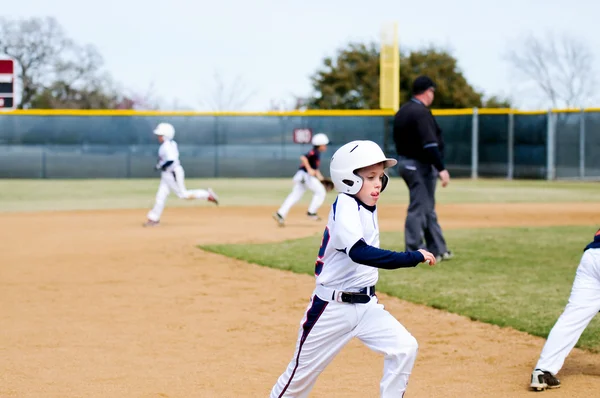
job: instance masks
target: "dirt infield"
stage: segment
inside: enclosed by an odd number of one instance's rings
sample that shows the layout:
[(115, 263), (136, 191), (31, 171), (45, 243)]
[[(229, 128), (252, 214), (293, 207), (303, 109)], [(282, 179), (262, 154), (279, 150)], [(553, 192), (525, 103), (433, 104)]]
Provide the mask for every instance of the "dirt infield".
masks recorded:
[[(210, 242), (265, 242), (306, 236), (321, 232), (324, 225), (303, 220), (300, 207), (290, 215), (290, 225), (280, 230), (270, 218), (271, 208), (250, 207), (246, 208), (200, 206), (196, 208), (167, 208), (160, 228), (141, 229), (146, 210), (15, 213), (0, 214), (2, 257), (0, 274), (0, 397), (265, 397), (293, 354), (297, 329), (314, 284), (314, 278), (257, 266), (203, 252), (194, 245)], [(545, 340), (512, 330), (471, 321), (466, 318), (381, 295), (380, 300), (414, 334), (421, 347), (406, 397), (529, 397), (528, 376)], [(598, 225), (600, 220), (597, 204), (446, 205), (438, 208), (444, 228), (528, 225)], [(355, 341), (345, 348), (320, 377), (311, 397), (377, 397), (383, 359)], [(599, 395), (600, 387), (600, 356), (574, 349), (560, 375), (563, 382), (562, 389), (542, 393), (554, 397), (587, 397)], [(404, 207), (380, 206), (381, 229), (398, 230), (403, 225)]]

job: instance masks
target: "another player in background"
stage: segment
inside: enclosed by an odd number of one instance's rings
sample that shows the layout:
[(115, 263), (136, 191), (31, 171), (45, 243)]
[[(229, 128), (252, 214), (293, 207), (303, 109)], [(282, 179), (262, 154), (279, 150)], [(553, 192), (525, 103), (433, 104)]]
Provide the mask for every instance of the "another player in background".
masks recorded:
[(586, 246), (578, 266), (567, 305), (550, 332), (534, 370), (531, 375), (530, 388), (537, 391), (560, 387), (560, 380), (555, 377), (562, 367), (566, 358), (573, 348), (590, 322), (600, 310), (600, 228), (596, 233), (593, 241)]
[(175, 129), (170, 123), (161, 123), (154, 129), (154, 134), (158, 136), (158, 139), (161, 144), (158, 153), (159, 160), (154, 169), (161, 170), (161, 181), (156, 196), (155, 204), (151, 211), (147, 214), (147, 221), (143, 226), (154, 226), (158, 225), (168, 196), (172, 190), (180, 199), (205, 199), (218, 205), (218, 197), (212, 189), (202, 190), (203, 189), (191, 190), (187, 190), (185, 186), (185, 175), (184, 170), (180, 163), (177, 143), (174, 141)]
[(329, 140), (326, 134), (320, 133), (312, 137), (311, 143), (313, 146), (312, 150), (300, 157), (301, 164), (299, 169), (293, 177), (294, 186), (292, 191), (285, 200), (277, 212), (273, 214), (273, 218), (277, 221), (280, 226), (284, 226), (286, 217), (292, 206), (300, 200), (307, 189), (314, 193), (308, 208), (307, 215), (312, 220), (319, 221), (320, 217), (316, 213), (325, 200), (326, 194), (325, 188), (321, 182), (324, 178), (319, 170), (321, 153), (326, 151)]
[(320, 374), (339, 352), (355, 336), (374, 351), (384, 355), (383, 376), (380, 383), (380, 397), (403, 397), (416, 358), (418, 346), (416, 339), (379, 303), (375, 291), (379, 273), (378, 269), (395, 269), (414, 266), (423, 262), (436, 263), (435, 255), (427, 251), (397, 252), (379, 249), (379, 232), (376, 203), (389, 180), (384, 169), (394, 166), (398, 161), (386, 157), (380, 147), (372, 141), (353, 141), (343, 146), (333, 155), (330, 166), (331, 178), (339, 194), (332, 205), (315, 266), (316, 286), (300, 326), (294, 355), (286, 370), (279, 378), (272, 390), (270, 397), (307, 397)]

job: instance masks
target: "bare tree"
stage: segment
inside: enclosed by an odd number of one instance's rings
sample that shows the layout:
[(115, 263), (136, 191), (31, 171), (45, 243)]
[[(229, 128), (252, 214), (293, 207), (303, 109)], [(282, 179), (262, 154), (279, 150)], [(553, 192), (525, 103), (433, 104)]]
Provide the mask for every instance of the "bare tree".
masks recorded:
[(205, 98), (204, 100), (200, 99), (200, 104), (208, 106), (213, 111), (240, 111), (256, 93), (256, 90), (249, 89), (242, 79), (239, 75), (235, 78), (229, 86), (224, 81), (220, 73), (217, 70), (214, 74), (214, 87)]
[(558, 36), (549, 32), (543, 37), (539, 37), (529, 34), (519, 41), (507, 54), (507, 60), (511, 66), (525, 78), (534, 84), (543, 94), (548, 103), (554, 108), (563, 107), (581, 107), (591, 100), (595, 92), (596, 81), (593, 54), (589, 47), (581, 40), (565, 34)]
[(17, 76), (17, 86), (20, 92), (19, 108), (73, 108), (88, 109), (113, 108), (122, 104), (126, 99), (110, 75), (102, 69), (104, 63), (101, 55), (93, 45), (78, 45), (68, 38), (56, 19), (48, 17), (46, 18), (12, 19), (0, 18), (0, 55), (6, 55), (16, 60)]
[(15, 60), (18, 71), (18, 77), (21, 89), (21, 97), (19, 108), (26, 107), (40, 89), (49, 83), (47, 78), (58, 61), (61, 52), (73, 43), (66, 37), (64, 31), (54, 18), (48, 18), (34, 18), (27, 20), (9, 20), (5, 18), (0, 18), (0, 54), (7, 55)]

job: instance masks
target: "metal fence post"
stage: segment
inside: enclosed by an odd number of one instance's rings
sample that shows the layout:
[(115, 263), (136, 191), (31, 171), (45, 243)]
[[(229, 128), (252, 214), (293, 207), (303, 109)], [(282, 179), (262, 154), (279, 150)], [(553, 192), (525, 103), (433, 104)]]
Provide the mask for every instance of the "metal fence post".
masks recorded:
[(479, 141), (478, 136), (479, 134), (478, 129), (479, 125), (478, 120), (478, 109), (473, 107), (472, 128), (472, 140), (471, 144), (472, 146), (471, 169), (471, 179), (478, 179), (478, 146)]
[(508, 116), (508, 158), (507, 179), (512, 180), (514, 177), (514, 114), (511, 110)]
[(215, 146), (214, 151), (214, 176), (216, 179), (219, 175), (219, 124), (218, 119), (219, 117), (215, 115), (214, 117), (213, 115), (214, 121), (214, 142)]
[(580, 114), (579, 149), (579, 176), (582, 180), (585, 176), (585, 119), (585, 113), (584, 108), (581, 108)]
[(47, 164), (46, 157), (47, 159), (46, 151), (47, 149), (45, 145), (42, 148), (42, 163), (41, 178), (45, 179), (46, 177), (47, 179)]
[(554, 114), (550, 108), (547, 114), (547, 167), (546, 180), (553, 180), (555, 177), (555, 131)]

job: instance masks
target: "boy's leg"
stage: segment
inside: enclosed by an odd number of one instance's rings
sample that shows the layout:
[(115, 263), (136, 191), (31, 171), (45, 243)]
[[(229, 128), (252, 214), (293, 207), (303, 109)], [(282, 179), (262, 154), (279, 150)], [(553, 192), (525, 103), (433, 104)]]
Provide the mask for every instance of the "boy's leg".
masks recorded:
[(147, 216), (148, 220), (149, 220), (155, 223), (159, 221), (165, 206), (166, 200), (170, 192), (169, 184), (167, 181), (166, 173), (162, 173), (161, 177), (161, 181), (156, 195), (154, 207), (150, 210)]
[(588, 324), (600, 310), (600, 281), (596, 278), (597, 271), (591, 257), (584, 254), (577, 271), (569, 299), (564, 311), (558, 319), (550, 332), (535, 368), (548, 371), (555, 376), (562, 367), (566, 358), (577, 342)]
[(326, 192), (325, 188), (318, 178), (311, 175), (308, 179), (306, 184), (307, 188), (313, 192), (313, 197), (309, 205), (308, 209), (308, 213), (316, 214), (319, 209), (323, 203), (326, 197)]
[(298, 171), (293, 178), (294, 186), (291, 193), (287, 197), (279, 209), (278, 208), (277, 214), (283, 218), (287, 217), (287, 215), (293, 205), (301, 199), (306, 189), (306, 180), (308, 175), (304, 172)]
[(302, 320), (293, 357), (284, 373), (279, 377), (270, 394), (270, 398), (290, 397), (299, 398), (308, 396), (320, 374), (352, 337), (352, 327), (356, 324), (351, 317), (356, 315), (351, 305), (325, 301), (314, 295)]
[(384, 373), (380, 383), (380, 397), (384, 398), (399, 397), (403, 396), (417, 356), (418, 344), (416, 340), (382, 305), (377, 302), (377, 298), (373, 297), (370, 303), (364, 305), (368, 307), (357, 328), (356, 336), (373, 351), (384, 354)]
[(206, 190), (202, 189), (188, 190), (185, 185), (185, 173), (183, 167), (177, 167), (173, 172), (173, 178), (172, 185), (171, 189), (176, 193), (179, 198), (184, 199), (202, 199), (210, 201), (218, 204), (218, 197), (216, 193), (210, 188)]

